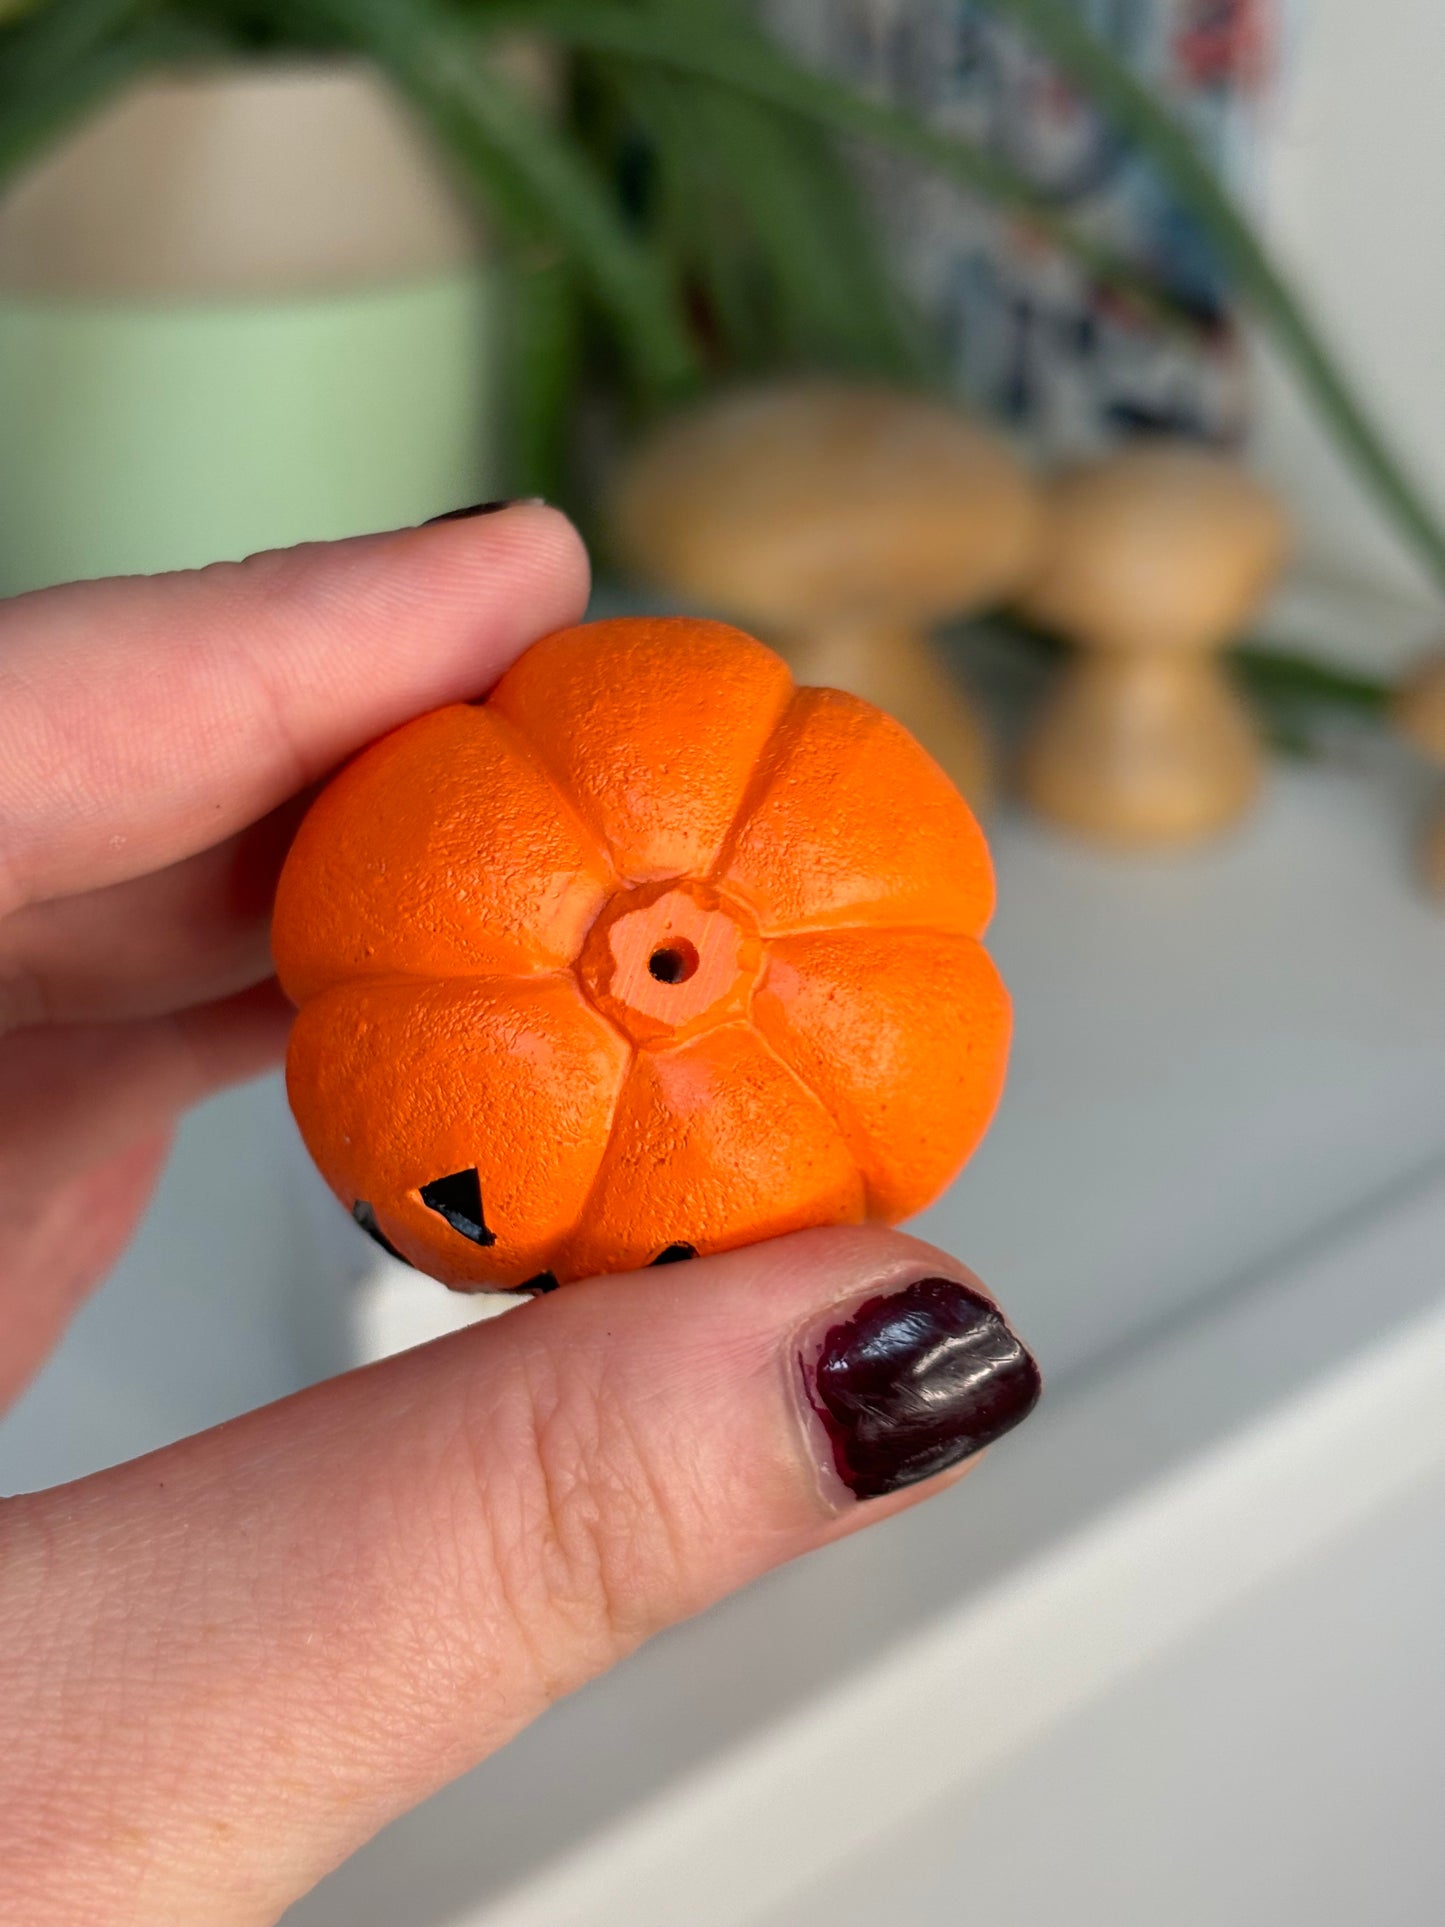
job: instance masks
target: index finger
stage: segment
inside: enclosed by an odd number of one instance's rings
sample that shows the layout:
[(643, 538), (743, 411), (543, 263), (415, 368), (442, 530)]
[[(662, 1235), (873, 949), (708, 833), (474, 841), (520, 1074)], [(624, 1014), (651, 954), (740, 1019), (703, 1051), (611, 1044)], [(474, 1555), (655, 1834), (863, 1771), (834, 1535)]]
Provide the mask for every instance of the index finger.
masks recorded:
[(426, 709), (483, 692), (533, 639), (577, 620), (586, 604), (589, 570), (580, 540), (565, 518), (541, 505), (520, 504), (499, 515), (270, 553), (194, 572), (68, 585), (0, 604), (0, 915), (22, 904), (125, 880), (196, 853), (253, 821), (373, 738)]

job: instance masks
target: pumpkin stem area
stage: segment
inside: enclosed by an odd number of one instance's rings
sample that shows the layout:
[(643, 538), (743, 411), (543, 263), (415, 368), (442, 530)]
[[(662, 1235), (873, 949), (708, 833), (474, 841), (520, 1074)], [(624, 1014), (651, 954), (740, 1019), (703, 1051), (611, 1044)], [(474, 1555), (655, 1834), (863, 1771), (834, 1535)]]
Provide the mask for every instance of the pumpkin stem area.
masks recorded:
[(665, 1045), (745, 1015), (762, 960), (762, 943), (750, 912), (714, 886), (690, 878), (621, 889), (603, 909), (584, 946), (577, 973), (583, 989), (599, 1010), (639, 1045)]
[(698, 966), (698, 957), (695, 947), (685, 939), (680, 938), (655, 950), (649, 960), (648, 968), (651, 976), (660, 982), (671, 985), (683, 983), (693, 976)]

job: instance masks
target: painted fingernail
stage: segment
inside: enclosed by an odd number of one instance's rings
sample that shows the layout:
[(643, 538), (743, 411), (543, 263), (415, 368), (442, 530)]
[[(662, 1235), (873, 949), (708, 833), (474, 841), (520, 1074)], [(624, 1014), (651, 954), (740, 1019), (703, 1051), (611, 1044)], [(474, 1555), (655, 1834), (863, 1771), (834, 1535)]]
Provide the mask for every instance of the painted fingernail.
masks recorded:
[(545, 506), (545, 498), (538, 496), (504, 498), (465, 506), (428, 518), (421, 526), (426, 526), (481, 517), (518, 506)]
[(837, 1478), (860, 1500), (883, 1496), (931, 1477), (967, 1459), (1019, 1424), (1037, 1403), (1042, 1383), (1036, 1362), (988, 1299), (955, 1280), (931, 1276), (838, 1313), (799, 1348), (797, 1363), (809, 1409), (821, 1427)]

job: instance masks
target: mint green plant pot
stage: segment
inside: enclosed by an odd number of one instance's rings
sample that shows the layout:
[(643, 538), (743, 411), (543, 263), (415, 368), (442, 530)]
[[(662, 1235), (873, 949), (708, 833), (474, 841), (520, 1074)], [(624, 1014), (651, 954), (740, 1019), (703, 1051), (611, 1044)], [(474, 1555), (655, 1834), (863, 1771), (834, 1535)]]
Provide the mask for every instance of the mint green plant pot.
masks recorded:
[(496, 436), (499, 275), (411, 129), (364, 71), (321, 66), (231, 70), (155, 81), (111, 109), (0, 203), (0, 595), (77, 577), (195, 566), (273, 546), (402, 525), (494, 492), (501, 478)]

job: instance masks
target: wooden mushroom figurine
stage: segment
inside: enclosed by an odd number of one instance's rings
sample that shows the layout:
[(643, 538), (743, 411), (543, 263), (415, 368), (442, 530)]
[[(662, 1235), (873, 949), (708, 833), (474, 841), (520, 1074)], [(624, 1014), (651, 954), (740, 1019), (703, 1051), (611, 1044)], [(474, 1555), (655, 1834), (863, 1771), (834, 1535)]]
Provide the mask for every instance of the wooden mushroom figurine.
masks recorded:
[(619, 476), (613, 525), (625, 559), (650, 581), (755, 630), (782, 652), (799, 682), (841, 687), (892, 713), (926, 747), (975, 806), (988, 795), (990, 760), (986, 737), (966, 698), (927, 640), (927, 629), (944, 618), (989, 606), (1011, 595), (1034, 567), (1041, 519), (1036, 488), (1005, 446), (945, 402), (916, 394), (818, 381), (742, 390), (673, 420), (644, 443)]
[(1022, 772), (1025, 795), (1041, 815), (1083, 837), (1114, 846), (1146, 848), (1189, 842), (1222, 830), (1246, 811), (1261, 784), (1264, 754), (1246, 707), (1225, 676), (1220, 655), (1272, 584), (1288, 552), (1288, 522), (1272, 495), (1232, 461), (1190, 446), (1154, 442), (1065, 472), (1050, 485), (1042, 566), (1019, 605), (1029, 618), (1077, 643), (1078, 650), (1026, 746)]
[[(1445, 771), (1445, 657), (1436, 657), (1422, 666), (1402, 687), (1395, 705), (1396, 721), (1402, 733), (1433, 762)], [(1441, 803), (1425, 830), (1421, 850), (1421, 868), (1424, 881), (1431, 893), (1445, 900), (1445, 802)]]

